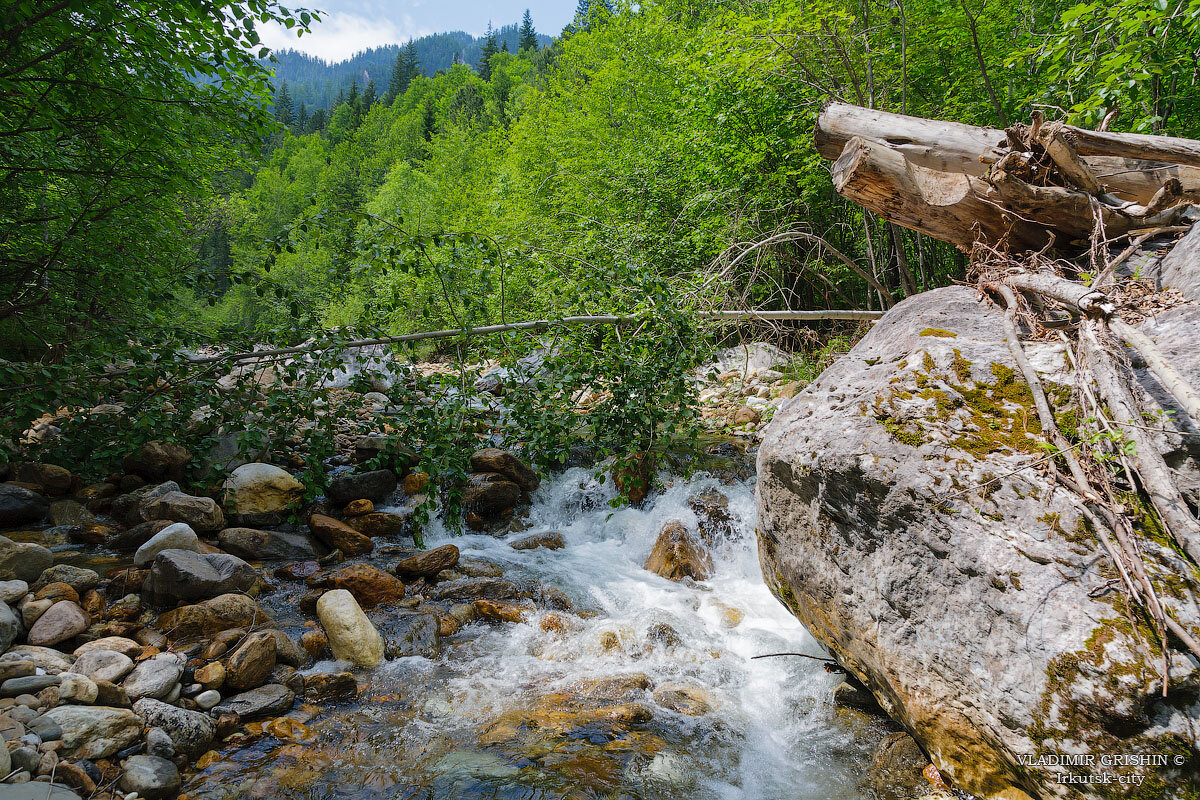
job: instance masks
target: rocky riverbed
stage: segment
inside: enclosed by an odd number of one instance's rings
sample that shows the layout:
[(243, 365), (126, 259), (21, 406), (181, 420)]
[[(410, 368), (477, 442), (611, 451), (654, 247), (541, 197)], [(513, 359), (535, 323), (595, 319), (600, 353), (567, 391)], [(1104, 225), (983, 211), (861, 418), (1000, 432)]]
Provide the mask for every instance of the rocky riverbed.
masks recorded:
[[(753, 479), (746, 478), (749, 452), (729, 444), (714, 446), (704, 472), (685, 480), (662, 474), (663, 487), (637, 508), (612, 509), (613, 488), (585, 467), (540, 477), (511, 453), (489, 448), (476, 453), (464, 497), (470, 534), (456, 537), (436, 519), (424, 527), (425, 550), (413, 546), (414, 510), (427, 488), (421, 475), (352, 467), (331, 483), (326, 501), (300, 508), (303, 487), (285, 470), (271, 464), (244, 464), (213, 497), (189, 494), (175, 481), (189, 454), (153, 442), (126, 459), (123, 472), (89, 487), (55, 464), (15, 464), (0, 487), (0, 715), (2, 798), (52, 782), (58, 797), (546, 797), (859, 797), (886, 722), (833, 704), (840, 675), (805, 657), (750, 658), (776, 652), (825, 655), (762, 583), (753, 536)], [(919, 787), (920, 752), (909, 754), (900, 783)]]

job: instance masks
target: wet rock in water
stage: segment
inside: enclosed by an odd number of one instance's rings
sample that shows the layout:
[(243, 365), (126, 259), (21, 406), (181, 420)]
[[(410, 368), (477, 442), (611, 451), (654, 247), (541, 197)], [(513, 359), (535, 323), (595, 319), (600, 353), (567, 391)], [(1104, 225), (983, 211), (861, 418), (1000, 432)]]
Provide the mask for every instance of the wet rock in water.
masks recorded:
[(73, 670), (93, 679), (99, 679), (117, 683), (124, 679), (133, 669), (134, 663), (130, 657), (118, 652), (110, 650), (93, 649), (85, 652), (77, 657)]
[(475, 530), (484, 530), (489, 526), (509, 519), (521, 495), (521, 490), (517, 484), (499, 473), (472, 473), (468, 477), (461, 496), (462, 505), (468, 526)]
[(37, 591), (47, 584), (59, 582), (68, 584), (77, 592), (82, 595), (89, 590), (94, 589), (101, 583), (101, 576), (93, 570), (65, 564), (58, 564), (45, 569), (37, 581), (30, 586), (31, 591)]
[(389, 512), (371, 512), (347, 518), (346, 524), (363, 535), (373, 537), (381, 537), (398, 536), (412, 533), (413, 521), (411, 514), (400, 514)]
[(426, 578), (434, 576), (443, 570), (453, 568), (459, 561), (460, 556), (459, 549), (454, 545), (448, 544), (412, 555), (396, 564), (393, 571), (398, 575), (405, 578)]
[(308, 523), (314, 535), (330, 548), (340, 551), (348, 557), (363, 555), (370, 552), (374, 549), (374, 543), (372, 539), (355, 530), (348, 525), (330, 517), (319, 514), (312, 514)]
[(524, 621), (533, 611), (531, 607), (512, 602), (498, 601), (483, 599), (479, 599), (472, 602), (476, 618), (498, 622), (519, 623)]
[(78, 526), (88, 524), (96, 524), (102, 522), (99, 518), (80, 503), (75, 500), (67, 499), (61, 499), (51, 503), (49, 510), (50, 523), (54, 526)]
[(367, 499), (376, 502), (384, 501), (395, 491), (398, 481), (395, 472), (389, 469), (381, 469), (367, 472), (346, 474), (332, 479), (325, 493), (331, 502), (343, 505), (357, 499)]
[[(23, 580), (29, 583), (36, 581), (44, 570), (53, 564), (54, 557), (49, 549), (33, 543), (18, 543), (0, 535), (0, 580)], [(0, 485), (1, 491), (4, 485)]]
[(389, 659), (413, 656), (433, 657), (437, 653), (439, 624), (436, 615), (426, 612), (410, 613), (392, 614), (382, 624), (385, 635), (385, 654)]
[(142, 503), (139, 509), (143, 519), (148, 520), (160, 519), (186, 523), (198, 532), (216, 532), (225, 527), (224, 515), (217, 503), (210, 498), (193, 496), (177, 491), (173, 491), (150, 499)]
[(263, 463), (249, 463), (236, 468), (223, 484), (225, 506), (237, 516), (279, 514), (296, 505), (304, 498), (305, 486), (283, 468)]
[(502, 566), (496, 563), (476, 558), (460, 558), (453, 568), (467, 577), (478, 578), (498, 578), (503, 576), (504, 570)]
[(427, 473), (421, 472), (413, 472), (403, 477), (402, 486), (404, 492), (411, 497), (425, 492), (430, 483), (430, 477)]
[(881, 740), (875, 753), (865, 781), (866, 786), (876, 800), (906, 800), (924, 796), (930, 792), (930, 785), (921, 773), (928, 761), (915, 739), (906, 732), (890, 733)]
[(213, 635), (229, 629), (269, 623), (271, 618), (251, 598), (241, 594), (228, 593), (197, 604), (183, 606), (163, 613), (155, 622), (155, 627), (170, 634), (173, 639), (184, 639), (204, 635)]
[(309, 630), (301, 635), (301, 646), (308, 655), (315, 660), (324, 659), (329, 652), (329, 643), (328, 638), (323, 630)]
[(49, 499), (42, 495), (27, 488), (7, 483), (0, 483), (0, 528), (40, 522), (48, 513), (50, 505)]
[(116, 534), (107, 541), (107, 546), (111, 548), (122, 552), (136, 550), (149, 541), (157, 534), (174, 523), (164, 520), (153, 520), (142, 522)]
[(148, 800), (156, 800), (160, 798), (173, 798), (178, 794), (181, 787), (181, 779), (178, 769), (172, 761), (154, 755), (134, 755), (123, 761), (123, 774), (121, 778), (121, 789), (130, 792), (134, 792)]
[(340, 698), (353, 698), (357, 693), (357, 679), (351, 672), (338, 672), (336, 673), (318, 673), (305, 676), (305, 696), (310, 699), (319, 701)]
[(231, 653), (226, 662), (226, 674), (225, 685), (234, 690), (246, 690), (256, 688), (264, 683), (275, 667), (277, 651), (275, 638), (271, 633), (261, 632), (249, 635), (243, 643)]
[(375, 510), (374, 504), (370, 500), (364, 499), (357, 499), (347, 504), (343, 511), (344, 516), (349, 517), (353, 517), (371, 513)]
[(732, 541), (737, 537), (733, 520), (728, 509), (729, 502), (727, 497), (716, 489), (709, 489), (689, 498), (687, 502), (689, 508), (695, 512), (701, 537), (708, 546), (713, 547)]
[(218, 542), (221, 549), (240, 557), (255, 560), (285, 560), (314, 558), (316, 554), (311, 541), (303, 535), (276, 531), (267, 531), (248, 528), (227, 528), (219, 533)]
[(671, 521), (664, 525), (644, 565), (644, 569), (676, 582), (686, 577), (696, 580), (705, 580), (712, 575), (712, 563), (709, 554), (690, 532), (678, 521)]
[(41, 615), (30, 629), (27, 638), (29, 644), (36, 646), (53, 646), (85, 632), (91, 623), (90, 617), (76, 603), (65, 599), (55, 603)]
[(682, 684), (669, 684), (659, 687), (654, 693), (654, 699), (657, 704), (669, 710), (689, 716), (701, 716), (714, 710), (715, 703), (710, 693), (700, 687)]
[(317, 615), (325, 631), (335, 658), (368, 667), (376, 666), (382, 662), (384, 655), (384, 645), (381, 636), (364, 613), (351, 593), (343, 589), (335, 589), (325, 593), (317, 602)]
[(396, 577), (367, 564), (352, 564), (332, 572), (319, 574), (308, 579), (308, 584), (316, 588), (348, 590), (363, 609), (369, 609), (381, 604), (395, 601), (404, 597), (405, 589), (404, 583)]
[(287, 687), (280, 684), (268, 684), (261, 687), (227, 698), (213, 708), (213, 713), (220, 715), (225, 714), (236, 714), (243, 720), (251, 720), (283, 714), (290, 710), (295, 700), (295, 694)]
[(543, 548), (557, 551), (565, 546), (564, 536), (558, 532), (544, 532), (523, 537), (510, 543), (510, 547), (519, 551)]
[(184, 670), (184, 660), (181, 655), (174, 653), (161, 653), (138, 663), (122, 684), (128, 695), (135, 702), (144, 697), (155, 699), (161, 699), (168, 696), (179, 682)]
[(182, 522), (177, 522), (167, 525), (138, 548), (134, 556), (134, 564), (140, 567), (150, 564), (160, 552), (171, 549), (201, 552), (201, 545), (197, 535), (190, 525)]
[(171, 443), (155, 440), (143, 444), (122, 460), (122, 467), (125, 472), (137, 475), (150, 482), (183, 480), (186, 466), (193, 458), (186, 448)]
[(149, 726), (161, 729), (169, 735), (174, 748), (178, 753), (191, 756), (198, 755), (208, 750), (216, 735), (216, 725), (214, 720), (206, 714), (189, 710), (148, 698), (143, 698), (134, 704), (133, 709), (145, 722)]
[(498, 473), (514, 483), (523, 491), (528, 492), (535, 491), (540, 484), (539, 478), (532, 469), (512, 453), (496, 448), (487, 448), (476, 451), (471, 458), (471, 468), (474, 473)]
[(495, 578), (464, 578), (438, 584), (429, 591), (430, 599), (437, 600), (472, 601), (479, 599), (503, 600), (520, 598), (522, 592), (511, 582)]
[(303, 580), (316, 574), (321, 571), (321, 567), (320, 563), (314, 560), (309, 560), (305, 561), (299, 561), (284, 565), (279, 567), (274, 570), (273, 575), (278, 578), (295, 581)]
[(140, 740), (142, 728), (142, 719), (129, 709), (97, 706), (64, 705), (49, 710), (43, 716), (61, 729), (63, 746), (60, 754), (67, 757), (91, 759), (106, 758)]
[(143, 588), (143, 593), (152, 604), (164, 605), (181, 600), (202, 600), (233, 592), (244, 592), (252, 588), (258, 580), (258, 573), (254, 568), (238, 557), (224, 553), (204, 554), (181, 550), (167, 550), (157, 554)]
[(277, 629), (270, 629), (262, 631), (272, 636), (275, 640), (277, 659), (280, 663), (296, 668), (302, 667), (308, 662), (308, 657), (299, 643), (282, 631)]

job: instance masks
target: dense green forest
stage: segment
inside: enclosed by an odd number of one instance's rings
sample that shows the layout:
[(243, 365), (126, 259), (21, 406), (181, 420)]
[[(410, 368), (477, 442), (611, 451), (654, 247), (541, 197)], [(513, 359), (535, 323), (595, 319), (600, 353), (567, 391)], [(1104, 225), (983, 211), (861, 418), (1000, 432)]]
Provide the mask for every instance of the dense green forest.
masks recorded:
[(582, 5), (578, 18), (549, 46), (539, 46), (530, 21), (508, 52), (494, 31), (475, 60), (424, 76), (409, 47), (398, 49), (386, 80), (351, 85), (334, 108), (303, 112), (274, 77), (253, 23), (274, 20), (300, 31), (320, 16), (260, 0), (215, 16), (196, 3), (22, 3), (7, 7), (0, 49), (0, 170), (0, 373), (10, 437), (46, 410), (103, 400), (114, 384), (81, 377), (124, 364), (162, 364), (182, 347), (296, 343), (324, 331), (386, 334), (595, 312), (677, 314), (703, 308), (877, 308), (961, 276), (965, 260), (948, 246), (889, 225), (836, 196), (811, 140), (815, 114), (830, 99), (975, 124), (1004, 125), (1038, 108), (1087, 126), (1119, 109), (1114, 128), (1195, 135), (1200, 117), (1196, 42), (1200, 39), (1200, 1), (1122, 0), (1111, 3), (914, 0), (763, 0), (751, 3), (686, 0)]

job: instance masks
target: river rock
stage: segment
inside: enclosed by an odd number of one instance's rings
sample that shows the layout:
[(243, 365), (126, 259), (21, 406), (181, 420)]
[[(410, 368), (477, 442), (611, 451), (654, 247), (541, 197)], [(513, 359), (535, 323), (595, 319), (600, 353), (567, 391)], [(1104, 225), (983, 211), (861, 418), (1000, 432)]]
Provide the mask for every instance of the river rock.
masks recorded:
[(876, 800), (906, 800), (923, 795), (930, 787), (921, 772), (928, 762), (916, 741), (907, 732), (890, 733), (880, 741), (867, 774), (866, 783)]
[(363, 609), (372, 608), (382, 603), (394, 602), (404, 597), (405, 589), (404, 583), (397, 578), (374, 567), (366, 564), (351, 564), (332, 572), (319, 574), (308, 579), (308, 584), (316, 588), (348, 590)]
[(364, 499), (357, 499), (347, 504), (343, 510), (343, 515), (347, 518), (371, 513), (375, 510), (374, 505), (370, 500)]
[(48, 710), (44, 716), (62, 729), (63, 756), (87, 759), (105, 758), (131, 745), (141, 737), (142, 719), (129, 709), (97, 706), (64, 705)]
[(538, 476), (532, 469), (512, 453), (496, 448), (487, 448), (476, 451), (471, 457), (471, 468), (474, 473), (498, 473), (514, 483), (524, 492), (531, 492), (536, 490), (540, 483)]
[(50, 504), (48, 498), (27, 488), (9, 483), (0, 483), (0, 528), (17, 526), (22, 524), (39, 522), (47, 515)]
[(8, 580), (0, 581), (0, 601), (12, 605), (22, 599), (29, 591), (29, 585), (26, 581), (13, 579), (15, 580)]
[(504, 519), (510, 516), (521, 495), (521, 488), (501, 473), (473, 473), (469, 475), (462, 492), (462, 504), (464, 509), (482, 522), (490, 522)]
[(50, 600), (56, 602), (61, 600), (65, 600), (75, 603), (79, 603), (80, 598), (78, 593), (68, 584), (61, 582), (54, 582), (42, 586), (34, 595), (35, 599), (40, 600)]
[(558, 532), (544, 532), (526, 536), (510, 542), (510, 547), (519, 551), (543, 548), (551, 550), (558, 550), (565, 546), (564, 536)]
[(481, 599), (502, 600), (520, 598), (522, 593), (514, 583), (497, 578), (462, 578), (439, 583), (430, 590), (429, 595), (433, 600), (470, 601)]
[(7, 603), (0, 602), (0, 652), (7, 650), (21, 633), (23, 629), (21, 621), (16, 613), (11, 609)]
[(172, 761), (154, 755), (134, 755), (124, 761), (122, 767), (124, 771), (121, 780), (121, 788), (128, 792), (135, 792), (141, 797), (153, 800), (160, 798), (173, 798), (178, 794), (181, 787), (181, 779), (178, 769)]
[(61, 499), (51, 503), (49, 510), (50, 523), (55, 526), (69, 526), (97, 524), (102, 521), (78, 501), (69, 499)]
[[(894, 307), (856, 346), (778, 411), (766, 430), (758, 457), (758, 541), (763, 574), (774, 593), (912, 735), (953, 787), (973, 794), (1049, 798), (1073, 791), (1055, 778), (1060, 769), (1026, 765), (1021, 759), (1036, 753), (1118, 753), (1128, 756), (1160, 754), (1168, 742), (1195, 741), (1195, 706), (1162, 698), (1159, 657), (1150, 654), (1111, 592), (1112, 564), (1081, 511), (1078, 497), (1027, 467), (1045, 456), (1029, 389), (1015, 376), (1000, 310), (978, 301), (975, 288), (953, 287), (919, 294)], [(1142, 525), (1135, 525), (1146, 568), (1168, 613), (1193, 631), (1200, 623), (1195, 606), (1178, 600), (1178, 558)], [(1200, 308), (1186, 306), (1166, 311), (1181, 323), (1157, 328), (1154, 335), (1194, 386), (1200, 376), (1200, 350), (1194, 346)], [(1024, 345), (1059, 412), (1068, 393), (1055, 387), (1073, 383), (1061, 343), (1029, 340)], [(1172, 654), (1171, 685), (1193, 685), (1198, 678), (1195, 662)], [(1174, 766), (1139, 767), (1146, 780), (1171, 784)], [(1113, 766), (1112, 776), (1132, 774), (1128, 767)], [(1167, 460), (1189, 470), (1186, 459)]]
[(0, 787), (0, 800), (80, 800), (80, 795), (60, 783), (47, 783), (38, 781), (15, 784), (7, 784)]
[(44, 570), (38, 580), (29, 588), (34, 592), (48, 584), (58, 582), (66, 583), (82, 596), (86, 592), (99, 586), (101, 578), (97, 571), (67, 564), (56, 564)]
[(120, 551), (136, 550), (164, 529), (175, 524), (165, 520), (152, 520), (139, 523), (111, 537), (107, 543), (110, 548)]
[(398, 536), (411, 533), (413, 524), (411, 512), (407, 514), (400, 514), (389, 512), (372, 512), (346, 518), (346, 524), (363, 535), (373, 537), (379, 537)]
[(142, 503), (140, 513), (144, 520), (165, 520), (186, 523), (197, 532), (216, 532), (225, 527), (224, 515), (216, 502), (210, 498), (193, 496), (177, 491), (172, 491), (152, 498)]
[(276, 642), (272, 633), (261, 632), (248, 635), (241, 645), (231, 653), (226, 662), (226, 672), (225, 685), (236, 691), (252, 689), (264, 684), (276, 665)]
[(36, 646), (50, 646), (58, 644), (84, 632), (91, 623), (90, 619), (77, 603), (65, 599), (55, 603), (39, 617), (30, 629), (27, 638), (29, 644)]
[(48, 687), (58, 685), (61, 680), (60, 675), (32, 675), (28, 676), (9, 678), (0, 685), (0, 696), (9, 697), (17, 697), (23, 694), (35, 694)]
[(144, 593), (153, 604), (162, 605), (181, 600), (201, 600), (233, 592), (244, 592), (253, 587), (258, 579), (258, 572), (245, 561), (233, 555), (222, 553), (197, 553), (184, 550), (165, 550), (156, 556), (143, 588)]
[(293, 507), (303, 499), (305, 488), (303, 484), (282, 468), (264, 463), (249, 463), (236, 468), (223, 484), (225, 506), (235, 515), (251, 515), (279, 513)]
[(240, 557), (255, 560), (294, 560), (314, 558), (316, 554), (311, 541), (303, 535), (276, 531), (267, 531), (248, 528), (228, 528), (220, 532), (218, 539), (221, 549)]
[(213, 708), (213, 714), (237, 714), (242, 720), (251, 720), (268, 716), (277, 716), (290, 710), (295, 700), (295, 693), (286, 686), (279, 684), (269, 684), (228, 698)]
[(414, 578), (431, 577), (444, 570), (453, 568), (458, 563), (460, 556), (459, 549), (454, 545), (448, 544), (412, 555), (396, 564), (393, 571), (398, 575), (405, 578)]
[(345, 555), (350, 557), (367, 554), (374, 549), (374, 543), (372, 539), (355, 530), (348, 525), (330, 517), (319, 514), (312, 514), (309, 520), (309, 527), (317, 538), (329, 547), (340, 551)]
[(162, 729), (169, 735), (176, 751), (181, 754), (191, 756), (198, 755), (208, 750), (216, 734), (216, 725), (214, 720), (206, 714), (188, 710), (150, 698), (143, 698), (134, 703), (133, 710), (144, 720), (146, 725)]
[(124, 655), (131, 659), (135, 658), (141, 654), (143, 647), (135, 641), (126, 637), (110, 636), (84, 643), (74, 650), (73, 654), (77, 659), (88, 653), (99, 650), (106, 650), (116, 652)]
[(317, 602), (317, 615), (325, 631), (335, 658), (363, 666), (373, 667), (381, 663), (384, 656), (384, 643), (379, 633), (363, 612), (352, 594), (344, 589), (335, 589), (325, 593)]
[(73, 481), (73, 477), (70, 471), (60, 466), (45, 463), (29, 462), (20, 462), (12, 465), (10, 480), (22, 483), (37, 485), (43, 493), (51, 495), (62, 495), (69, 492)]
[(147, 697), (155, 699), (161, 699), (168, 696), (182, 677), (184, 664), (183, 656), (173, 653), (161, 653), (137, 664), (122, 684), (129, 697), (134, 701)]
[(384, 501), (395, 491), (398, 481), (395, 472), (388, 468), (366, 472), (341, 475), (330, 481), (326, 494), (331, 502), (342, 505), (357, 499), (368, 499), (378, 503)]
[(705, 580), (712, 575), (712, 563), (711, 558), (700, 542), (678, 521), (670, 521), (663, 526), (644, 565), (645, 569), (673, 581), (679, 581), (686, 577), (696, 580)]
[(226, 630), (270, 622), (270, 617), (249, 597), (241, 594), (229, 593), (195, 604), (183, 606), (163, 613), (155, 622), (155, 627), (167, 633), (174, 639), (186, 639), (204, 635), (210, 636)]
[(353, 698), (357, 692), (357, 680), (354, 674), (349, 672), (339, 672), (335, 673), (318, 673), (305, 676), (305, 696), (310, 699), (320, 701), (343, 697)]
[(17, 609), (20, 613), (21, 619), (26, 629), (31, 628), (36, 622), (49, 608), (53, 606), (54, 601), (49, 599), (39, 600), (30, 595), (25, 598), (18, 604)]
[[(54, 557), (49, 549), (33, 543), (18, 543), (0, 535), (0, 580), (23, 580), (29, 583), (35, 582), (44, 570), (53, 564)], [(3, 494), (0, 493), (0, 502), (3, 502)], [(2, 492), (4, 485), (0, 483), (0, 492)]]
[(168, 481), (158, 484), (146, 485), (133, 489), (126, 489), (124, 480), (121, 485), (124, 493), (113, 500), (111, 512), (112, 516), (127, 525), (136, 525), (149, 519), (142, 514), (143, 506), (151, 503), (158, 498), (171, 493), (180, 491), (179, 484), (173, 481)]
[(182, 446), (162, 441), (155, 440), (144, 443), (123, 459), (122, 466), (125, 472), (135, 474), (150, 482), (171, 481), (183, 481), (185, 468), (192, 458), (188, 450)]
[(151, 563), (160, 552), (170, 549), (198, 552), (202, 549), (198, 536), (188, 523), (176, 522), (165, 527), (138, 548), (134, 556), (134, 563), (138, 566), (144, 566)]
[(381, 625), (384, 631), (386, 657), (390, 659), (413, 656), (433, 657), (438, 650), (438, 619), (434, 614), (425, 612), (391, 614)]
[(715, 706), (715, 702), (711, 694), (701, 687), (687, 684), (674, 683), (661, 686), (656, 689), (653, 696), (656, 703), (661, 706), (677, 713), (689, 716), (701, 716), (712, 711)]
[(50, 648), (30, 645), (22, 645), (11, 648), (0, 657), (0, 661), (7, 662), (27, 661), (33, 663), (36, 667), (52, 674), (70, 671), (71, 667), (71, 662), (64, 658), (63, 653)]
[(91, 704), (97, 701), (99, 691), (95, 682), (85, 675), (74, 673), (64, 673), (59, 676), (60, 680), (58, 688), (59, 701), (64, 703)]
[(78, 656), (72, 670), (94, 679), (106, 680), (115, 683), (119, 683), (132, 671), (134, 664), (131, 658), (125, 654), (109, 650), (94, 649), (85, 652)]

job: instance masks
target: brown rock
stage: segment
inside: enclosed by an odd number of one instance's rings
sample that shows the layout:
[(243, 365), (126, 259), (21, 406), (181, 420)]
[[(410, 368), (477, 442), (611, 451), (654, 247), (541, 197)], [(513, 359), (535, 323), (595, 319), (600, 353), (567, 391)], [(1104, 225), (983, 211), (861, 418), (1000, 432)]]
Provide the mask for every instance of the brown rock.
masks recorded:
[(54, 582), (46, 585), (35, 593), (35, 599), (57, 601), (65, 600), (74, 603), (78, 603), (80, 598), (75, 589), (65, 582)]
[(317, 629), (306, 631), (301, 637), (301, 646), (314, 660), (318, 660), (325, 656), (329, 651), (329, 646), (328, 639), (323, 630)]
[(219, 596), (203, 602), (174, 609), (161, 615), (155, 623), (155, 627), (168, 634), (175, 640), (204, 635), (212, 635), (231, 628), (261, 625), (270, 621), (269, 616), (250, 598), (244, 595), (231, 593)]
[(355, 530), (348, 525), (332, 518), (318, 514), (313, 514), (309, 520), (309, 526), (315, 536), (329, 547), (339, 550), (347, 556), (354, 556), (363, 555), (370, 552), (374, 549), (374, 543), (370, 538)]
[(486, 448), (475, 452), (471, 458), (472, 471), (478, 473), (498, 473), (519, 486), (522, 491), (531, 492), (537, 489), (540, 482), (535, 472), (527, 465), (511, 453), (497, 448)]
[(533, 609), (517, 603), (479, 599), (472, 603), (476, 617), (491, 621), (514, 623), (522, 622)]
[(274, 636), (265, 632), (259, 632), (248, 636), (244, 642), (230, 655), (226, 662), (226, 685), (236, 690), (243, 691), (256, 688), (266, 683), (276, 665), (276, 642)]
[(654, 694), (655, 702), (665, 708), (687, 716), (700, 716), (710, 712), (715, 704), (710, 694), (700, 687), (678, 684), (670, 684), (659, 688)]
[(545, 532), (524, 537), (510, 543), (510, 547), (516, 550), (530, 550), (540, 548), (555, 550), (563, 548), (565, 544), (563, 535), (558, 532)]
[(131, 622), (135, 620), (141, 615), (143, 608), (139, 595), (130, 593), (108, 606), (105, 615), (107, 619), (118, 621)]
[(364, 514), (368, 514), (374, 511), (374, 504), (367, 498), (350, 501), (343, 510), (344, 516), (349, 517), (360, 516)]
[(130, 703), (127, 693), (123, 687), (109, 681), (101, 679), (93, 679), (98, 691), (97, 698), (94, 705), (108, 707), (128, 707)]
[(184, 477), (184, 468), (191, 460), (192, 456), (186, 449), (178, 445), (156, 440), (145, 443), (123, 460), (122, 466), (126, 473), (133, 473), (149, 481), (159, 481), (168, 480), (181, 481)]
[(403, 560), (395, 566), (394, 571), (399, 575), (406, 578), (429, 577), (436, 575), (443, 570), (452, 568), (458, 563), (460, 555), (459, 549), (454, 544), (448, 544), (430, 550), (424, 551)]
[(194, 680), (206, 689), (220, 689), (224, 684), (226, 676), (226, 668), (218, 661), (214, 661), (194, 671)]
[(312, 700), (325, 700), (337, 697), (354, 697), (357, 693), (357, 680), (351, 672), (341, 672), (337, 673), (321, 673), (304, 676), (304, 694)]
[(645, 500), (654, 482), (654, 459), (650, 454), (641, 453), (629, 458), (625, 459), (614, 464), (611, 473), (616, 487), (629, 498), (631, 504), (638, 506)]
[(12, 467), (11, 481), (28, 484), (49, 495), (64, 495), (70, 490), (73, 478), (69, 471), (56, 465), (41, 463), (27, 463), (16, 463)]
[(800, 391), (801, 385), (795, 381), (791, 381), (781, 386), (778, 390), (778, 397), (785, 399), (792, 399)]
[(105, 618), (107, 611), (107, 603), (102, 595), (96, 589), (91, 589), (86, 592), (83, 597), (81, 602), (81, 606), (88, 615), (94, 619), (99, 618)]
[(217, 719), (215, 738), (218, 740), (222, 740), (228, 737), (232, 734), (237, 731), (241, 721), (239, 715), (235, 713), (229, 712), (220, 714)]
[(392, 602), (404, 598), (405, 586), (401, 580), (372, 566), (364, 564), (352, 564), (335, 571), (314, 576), (308, 579), (308, 585), (323, 589), (344, 589), (349, 591), (363, 609), (372, 608), (382, 603)]
[(732, 425), (740, 425), (748, 423), (757, 424), (761, 419), (761, 414), (757, 409), (744, 405), (736, 408), (732, 413)]
[(96, 784), (82, 767), (72, 762), (60, 761), (55, 766), (53, 772), (55, 781), (66, 785), (83, 793), (84, 796), (89, 796), (96, 791)]
[(372, 512), (348, 518), (346, 524), (363, 535), (374, 537), (402, 535), (409, 532), (410, 528), (411, 518), (407, 516), (384, 512)]
[(541, 630), (561, 636), (580, 632), (585, 627), (579, 618), (552, 612), (544, 615), (539, 624)]
[(103, 482), (89, 485), (80, 490), (75, 496), (86, 502), (107, 499), (115, 496), (118, 492), (117, 485), (109, 482)]
[(405, 493), (411, 496), (421, 493), (425, 490), (429, 483), (430, 477), (427, 473), (421, 472), (413, 472), (403, 478), (403, 489)]
[(30, 628), (27, 638), (28, 644), (49, 647), (65, 641), (86, 631), (91, 622), (87, 614), (74, 602), (67, 600), (60, 600), (44, 612)]
[(141, 588), (149, 574), (149, 569), (127, 568), (108, 575), (111, 579), (108, 589), (110, 597), (122, 597), (131, 594), (139, 594)]
[(670, 580), (677, 581), (687, 577), (697, 580), (704, 580), (711, 576), (712, 570), (711, 558), (700, 543), (695, 539), (679, 521), (671, 521), (664, 525), (645, 564), (644, 568)]
[(461, 497), (465, 519), (469, 527), (476, 530), (482, 530), (492, 524), (506, 520), (511, 516), (516, 504), (520, 500), (521, 491), (518, 485), (499, 473), (474, 473), (469, 475)]

